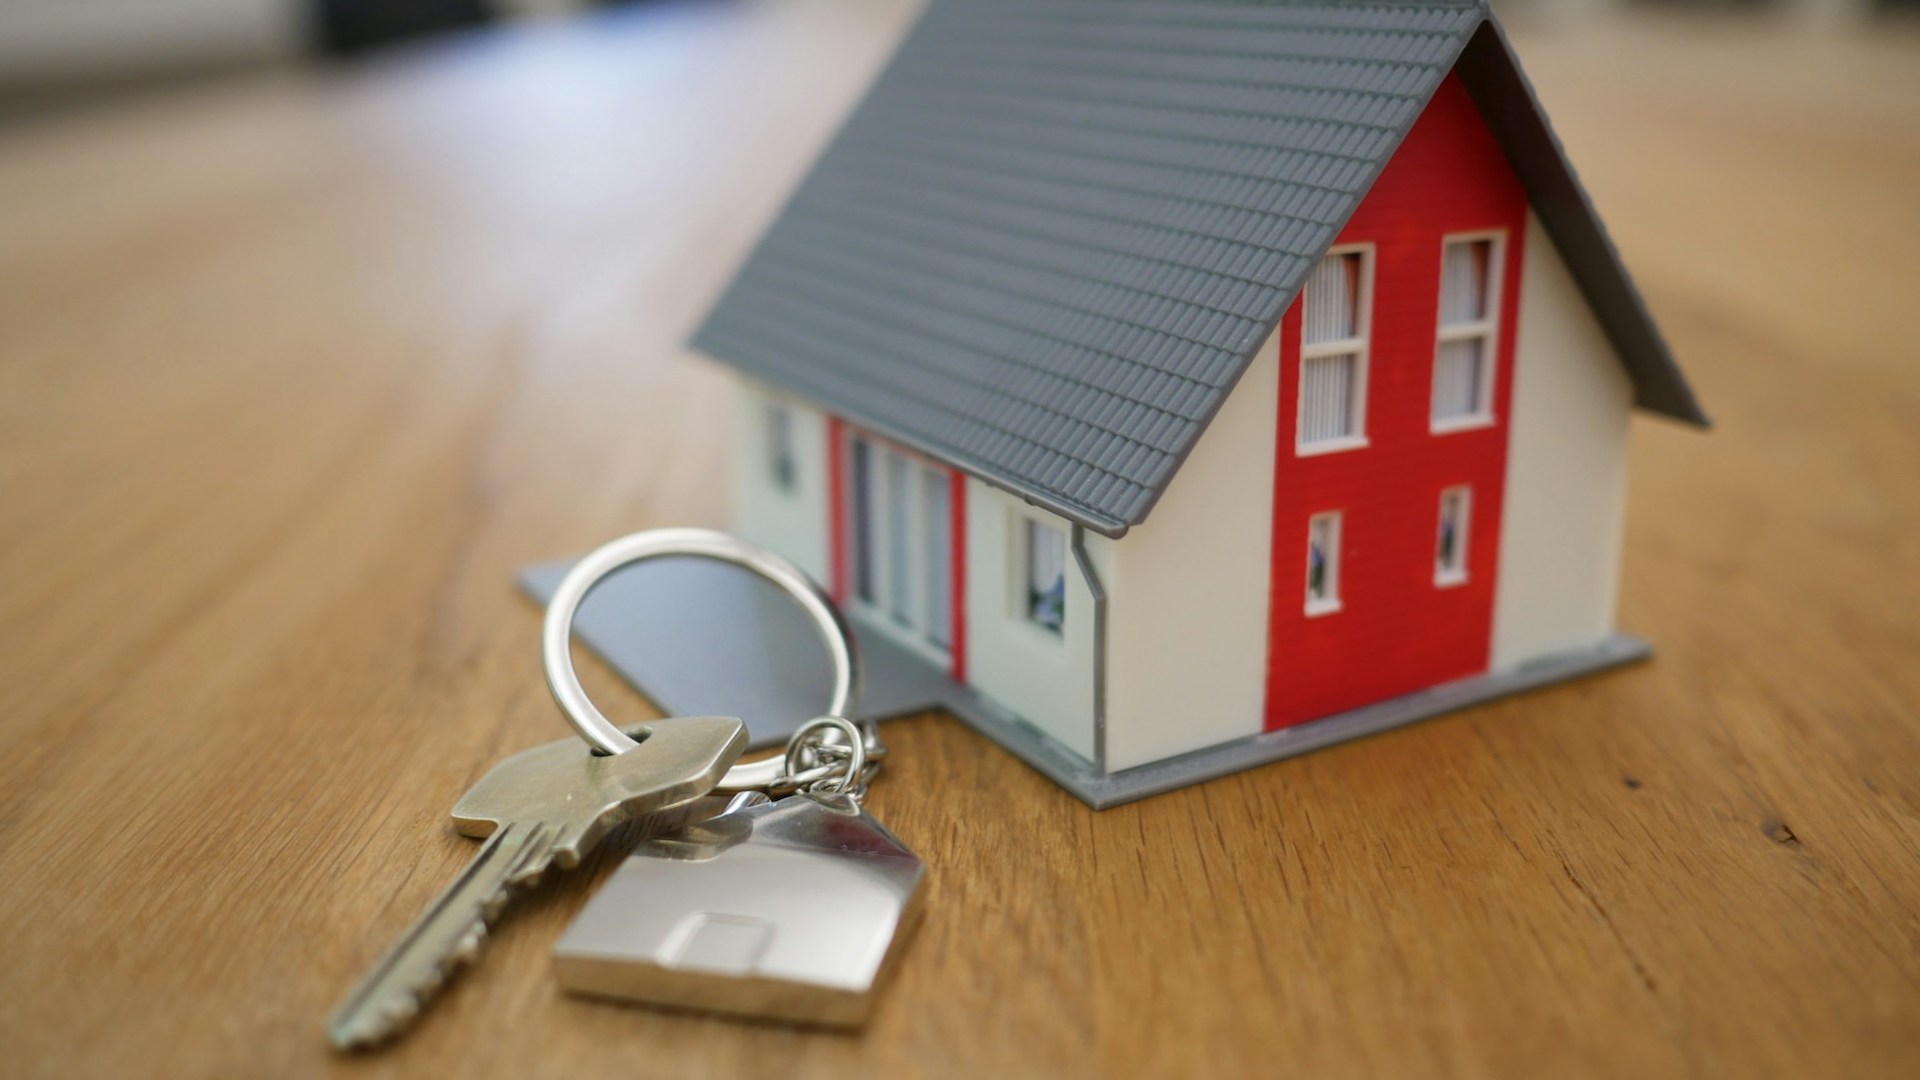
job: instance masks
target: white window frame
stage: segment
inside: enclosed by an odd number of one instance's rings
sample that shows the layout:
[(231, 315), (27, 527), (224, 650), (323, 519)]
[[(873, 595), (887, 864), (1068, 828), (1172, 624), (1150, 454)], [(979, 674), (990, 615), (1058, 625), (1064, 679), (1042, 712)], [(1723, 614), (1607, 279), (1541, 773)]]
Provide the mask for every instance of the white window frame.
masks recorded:
[(1071, 578), (1075, 561), (1071, 526), (1064, 521), (1036, 511), (1017, 509), (1008, 514), (1009, 530), (1008, 585), (1007, 594), (1009, 619), (1031, 640), (1056, 649), (1063, 648), (1071, 618), (1068, 605), (1071, 589), (1063, 590), (1061, 626), (1058, 630), (1049, 628), (1031, 618), (1028, 591), (1031, 574), (1031, 551), (1028, 544), (1028, 530), (1035, 525), (1060, 534), (1063, 542), (1063, 578)]
[[(1437, 587), (1446, 588), (1465, 584), (1469, 578), (1469, 555), (1472, 529), (1473, 491), (1471, 485), (1462, 484), (1447, 487), (1440, 492), (1436, 518), (1434, 583)], [(1439, 542), (1449, 499), (1457, 497), (1460, 501), (1455, 547), (1455, 565), (1450, 567), (1443, 562)]]
[[(762, 463), (770, 489), (780, 496), (791, 499), (799, 496), (801, 487), (800, 464), (798, 449), (797, 417), (792, 403), (777, 399), (768, 399), (765, 404), (762, 433), (763, 450)], [(781, 474), (781, 465), (784, 458), (791, 472), (783, 481)]]
[[(934, 641), (932, 619), (934, 600), (927, 588), (929, 543), (926, 528), (923, 486), (931, 482), (951, 484), (953, 470), (898, 444), (867, 432), (849, 427), (844, 436), (847, 443), (846, 462), (848, 555), (854, 577), (848, 596), (850, 605), (869, 623), (883, 628), (899, 641), (940, 665), (951, 664), (953, 644)], [(893, 492), (886, 478), (888, 455), (898, 455), (908, 463), (907, 495), (906, 580), (910, 595), (906, 623), (894, 613), (892, 547), (882, 532), (890, 515)], [(853, 443), (866, 445), (870, 537), (860, 536)], [(860, 546), (870, 538), (874, 549), (864, 552), (874, 596), (871, 600), (860, 593), (858, 565), (863, 553)], [(938, 631), (946, 637), (952, 634), (953, 611), (947, 611), (949, 624)], [(949, 495), (948, 503), (949, 527), (956, 509)], [(929, 471), (939, 474), (939, 481), (930, 480)]]
[[(1360, 449), (1369, 445), (1366, 422), (1370, 368), (1370, 348), (1374, 303), (1376, 250), (1371, 242), (1335, 246), (1328, 250), (1323, 259), (1352, 254), (1360, 255), (1360, 284), (1355, 321), (1358, 336), (1327, 342), (1307, 343), (1305, 339), (1305, 318), (1300, 321), (1299, 360), (1296, 373), (1296, 456), (1304, 457)], [(1352, 434), (1334, 439), (1306, 441), (1306, 371), (1309, 360), (1353, 353), (1355, 365), (1350, 424)], [(1301, 296), (1303, 305), (1306, 291), (1303, 285)]]
[[(1430, 388), (1429, 415), (1431, 433), (1444, 434), (1485, 428), (1495, 423), (1494, 387), (1499, 371), (1499, 329), (1504, 288), (1507, 233), (1503, 228), (1446, 234), (1442, 238), (1439, 255), (1441, 271), (1436, 299), (1436, 339)], [(1445, 286), (1446, 251), (1454, 244), (1489, 241), (1487, 296), (1486, 312), (1482, 319), (1469, 323), (1445, 324), (1441, 302)], [(1480, 357), (1483, 368), (1479, 382), (1479, 399), (1473, 412), (1459, 416), (1435, 418), (1441, 346), (1447, 343), (1475, 339), (1485, 342)]]
[[(1308, 519), (1303, 581), (1305, 601), (1305, 614), (1310, 617), (1324, 616), (1342, 610), (1341, 571), (1344, 524), (1344, 512), (1335, 510), (1312, 514)], [(1318, 597), (1313, 596), (1312, 579), (1312, 548), (1315, 529), (1321, 521), (1328, 523), (1326, 551), (1326, 596)]]

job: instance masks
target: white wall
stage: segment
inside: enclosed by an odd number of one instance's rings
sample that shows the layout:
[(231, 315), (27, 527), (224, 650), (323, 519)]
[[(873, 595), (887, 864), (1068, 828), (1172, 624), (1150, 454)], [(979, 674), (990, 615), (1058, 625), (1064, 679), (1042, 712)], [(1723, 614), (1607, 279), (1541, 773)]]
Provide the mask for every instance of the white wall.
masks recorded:
[[(744, 538), (786, 556), (817, 581), (828, 583), (830, 566), (828, 446), (827, 419), (821, 411), (797, 399), (777, 394), (759, 383), (741, 377), (735, 428), (734, 530)], [(797, 484), (792, 492), (781, 490), (772, 475), (768, 406), (778, 400), (792, 411)]]
[[(1090, 762), (1095, 757), (1094, 714), (1096, 663), (1094, 598), (1086, 579), (1079, 571), (1071, 550), (1071, 524), (970, 477), (966, 493), (967, 539), (967, 677), (971, 686)], [(1030, 515), (1056, 526), (1069, 536), (1063, 628), (1058, 636), (1027, 621), (1024, 611), (1023, 519)], [(1111, 542), (1096, 536), (1086, 537), (1087, 552), (1101, 573)]]
[(1551, 241), (1531, 214), (1528, 223), (1516, 352), (1511, 428), (1493, 628), (1492, 663), (1495, 670), (1508, 669), (1532, 657), (1597, 642), (1613, 633), (1626, 488), (1627, 435), (1634, 388)]
[(1113, 566), (1105, 579), (1109, 590), (1106, 743), (1108, 769), (1121, 769), (1257, 733), (1263, 728), (1267, 662), (1268, 606), (1279, 378), (1277, 339), (1269, 339), (1144, 524), (1113, 545)]

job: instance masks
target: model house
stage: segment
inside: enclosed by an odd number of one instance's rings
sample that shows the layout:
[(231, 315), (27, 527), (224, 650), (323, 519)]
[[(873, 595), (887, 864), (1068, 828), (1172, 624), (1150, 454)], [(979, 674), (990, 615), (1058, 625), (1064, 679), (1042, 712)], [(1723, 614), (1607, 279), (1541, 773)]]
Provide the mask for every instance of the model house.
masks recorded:
[(1646, 655), (1615, 623), (1630, 412), (1637, 407), (1695, 425), (1706, 422), (1563, 154), (1499, 26), (1483, 4), (937, 0), (751, 255), (694, 339), (698, 350), (740, 371), (738, 528), (825, 580), (890, 662), (937, 671), (988, 727), (1097, 803), (1166, 787)]

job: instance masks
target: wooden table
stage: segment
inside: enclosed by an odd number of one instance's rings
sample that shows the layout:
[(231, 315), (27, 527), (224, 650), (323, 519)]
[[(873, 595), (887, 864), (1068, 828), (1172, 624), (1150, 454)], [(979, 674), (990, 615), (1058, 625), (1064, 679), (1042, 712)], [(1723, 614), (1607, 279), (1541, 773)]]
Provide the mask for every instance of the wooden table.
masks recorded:
[[(1519, 39), (1574, 155), (1720, 427), (1709, 437), (1650, 420), (1637, 427), (1622, 622), (1659, 645), (1657, 661), (1097, 814), (946, 717), (901, 721), (875, 810), (934, 865), (927, 924), (863, 1038), (760, 1027), (569, 1000), (555, 989), (547, 949), (610, 864), (603, 859), (532, 896), (411, 1040), (375, 1057), (331, 1056), (321, 1026), (336, 997), (473, 849), (444, 818), (461, 789), (504, 752), (563, 734), (537, 670), (535, 612), (509, 588), (515, 566), (650, 525), (724, 521), (727, 378), (678, 346), (910, 18), (902, 0), (649, 7), (599, 26), (542, 28), (339, 73), (263, 76), (0, 133), (0, 912), (0, 1070), (15, 1075), (644, 1075), (1089, 1074), (1920, 1075), (1920, 257), (1920, 42), (1665, 22)], [(599, 671), (597, 694), (634, 701)]]

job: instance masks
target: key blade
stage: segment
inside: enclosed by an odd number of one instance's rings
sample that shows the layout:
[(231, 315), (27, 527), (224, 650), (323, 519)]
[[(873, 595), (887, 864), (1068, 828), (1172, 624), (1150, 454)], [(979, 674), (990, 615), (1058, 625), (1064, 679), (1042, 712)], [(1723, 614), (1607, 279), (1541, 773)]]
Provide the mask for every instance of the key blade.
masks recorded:
[(578, 739), (562, 740), (513, 755), (498, 764), (456, 804), (454, 815), (459, 831), (488, 838), (470, 863), (390, 949), (337, 1010), (328, 1031), (336, 1048), (369, 1047), (404, 1031), (452, 974), (474, 959), (517, 888), (534, 885), (551, 865), (570, 868), (612, 829), (640, 817), (657, 823), (681, 822), (710, 800), (706, 796), (746, 747), (745, 727), (738, 719), (705, 717), (662, 720), (648, 725), (641, 745), (621, 755), (597, 757)]
[(545, 866), (556, 830), (545, 823), (528, 826), (502, 826), (490, 836), (453, 882), (434, 900), (339, 1006), (329, 1022), (329, 1039), (338, 1050), (369, 1048), (403, 1031), (419, 1014), (429, 1000), (456, 971), (476, 958), (486, 941), (488, 927), (497, 918), (509, 897), (510, 883), (523, 876), (529, 866)]

